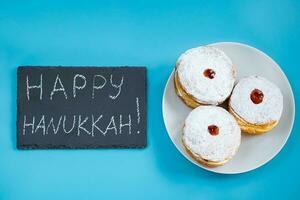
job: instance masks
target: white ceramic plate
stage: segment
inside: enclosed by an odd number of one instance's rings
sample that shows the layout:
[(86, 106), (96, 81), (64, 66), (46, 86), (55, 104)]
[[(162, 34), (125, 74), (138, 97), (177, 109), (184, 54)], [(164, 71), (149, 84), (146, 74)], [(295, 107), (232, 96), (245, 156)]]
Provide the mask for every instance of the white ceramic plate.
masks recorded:
[(223, 166), (214, 168), (208, 168), (199, 164), (190, 157), (185, 150), (181, 141), (182, 129), (184, 121), (191, 109), (184, 104), (176, 94), (174, 89), (173, 78), (174, 70), (171, 74), (165, 87), (162, 105), (164, 122), (170, 138), (179, 151), (190, 161), (196, 165), (210, 171), (226, 174), (233, 174), (246, 172), (258, 168), (271, 160), (274, 156), (278, 154), (285, 144), (290, 134), (293, 125), (295, 109), (293, 92), (292, 91), (288, 80), (283, 72), (276, 62), (264, 53), (259, 50), (244, 44), (230, 42), (214, 43), (210, 45), (218, 48), (224, 51), (232, 60), (237, 70), (237, 81), (242, 77), (250, 75), (259, 75), (264, 77), (276, 84), (281, 90), (283, 94), (283, 111), (281, 119), (277, 127), (271, 131), (261, 135), (253, 136), (242, 134), (242, 141), (238, 152), (233, 159)]

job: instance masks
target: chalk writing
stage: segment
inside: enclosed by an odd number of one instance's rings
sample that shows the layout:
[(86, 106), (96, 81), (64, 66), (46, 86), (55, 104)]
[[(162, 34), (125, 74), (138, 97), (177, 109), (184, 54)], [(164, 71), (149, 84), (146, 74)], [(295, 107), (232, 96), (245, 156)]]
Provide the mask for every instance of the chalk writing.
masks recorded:
[[(57, 75), (55, 81), (53, 88), (52, 92), (51, 90), (50, 98), (52, 101), (53, 96), (55, 93), (56, 92), (63, 92), (63, 93), (65, 97), (65, 99), (67, 99), (67, 95), (64, 87), (60, 78), (59, 79), (59, 75)], [(57, 84), (58, 82), (60, 87), (58, 88), (57, 89)]]
[[(93, 84), (92, 97), (94, 100), (95, 90), (103, 89), (102, 88), (106, 85), (106, 81), (107, 82), (105, 77), (101, 75), (94, 75), (93, 80)], [(102, 85), (101, 83), (98, 85), (96, 85), (96, 79), (99, 78), (101, 79), (98, 81), (102, 80)]]
[(46, 130), (46, 134), (50, 133), (49, 132), (49, 128), (52, 127), (53, 133), (56, 134), (57, 134), (61, 123), (62, 116), (60, 116), (56, 127), (54, 123), (54, 119), (52, 116)]
[(78, 137), (80, 134), (80, 130), (81, 130), (85, 131), (89, 136), (91, 134), (87, 129), (82, 126), (88, 121), (86, 120), (90, 119), (87, 117), (86, 116), (82, 122), (82, 117), (83, 116), (79, 115), (79, 119), (77, 133)]
[(68, 134), (72, 132), (75, 126), (76, 120), (76, 115), (73, 116), (73, 118), (72, 127), (68, 130), (66, 130), (66, 119), (67, 119), (65, 114), (63, 121), (63, 129), (66, 134)]
[(113, 84), (113, 79), (112, 81), (113, 77), (114, 76), (110, 75), (110, 82), (111, 84), (114, 88), (118, 89), (118, 90), (117, 94), (113, 96), (114, 95), (110, 95), (108, 96), (112, 99), (116, 99), (119, 95), (121, 92), (122, 87), (123, 83), (123, 78), (124, 80), (123, 75), (119, 85)]
[(26, 126), (27, 127), (31, 127), (31, 132), (33, 135), (34, 131), (35, 118), (33, 115), (32, 122), (31, 123), (27, 123), (27, 119), (25, 114), (24, 117), (24, 118), (23, 122), (24, 120), (23, 125), (23, 135), (25, 135)]
[(43, 114), (42, 117), (40, 121), (36, 127), (35, 131), (36, 133), (38, 129), (41, 128), (43, 132), (43, 135), (45, 135), (45, 129), (46, 131), (45, 122), (45, 117)]
[[(73, 96), (75, 99), (76, 95), (76, 90), (81, 90), (85, 88), (86, 84), (86, 77), (80, 74), (76, 74), (73, 79)], [(78, 82), (77, 81), (78, 78), (81, 78), (83, 82), (83, 84), (81, 85), (77, 85)]]
[[(140, 98), (136, 97), (136, 106), (137, 120), (137, 124), (141, 123), (140, 122), (140, 114), (139, 103), (139, 99)], [(138, 135), (140, 132), (138, 129), (137, 131)]]
[(39, 96), (40, 100), (42, 100), (43, 90), (42, 83), (43, 85), (43, 74), (40, 74), (40, 84), (38, 85), (29, 85), (29, 78), (27, 74), (26, 79), (26, 86), (27, 100), (30, 100), (30, 89), (38, 89), (40, 90), (40, 94)]
[(17, 146), (22, 149), (33, 148), (73, 148), (144, 147), (146, 144), (146, 74), (144, 67), (130, 68), (132, 67), (18, 67), (18, 87)]
[(128, 133), (131, 134), (131, 124), (132, 126), (131, 121), (131, 116), (129, 113), (128, 118), (128, 123), (123, 123), (122, 118), (122, 113), (120, 116), (120, 123), (119, 130), (119, 134), (122, 134), (122, 128), (128, 126), (128, 131), (129, 129)]
[[(126, 127), (126, 134), (131, 134), (132, 125), (131, 114), (128, 114), (125, 120), (122, 114), (119, 114), (118, 117), (119, 120), (116, 122), (115, 116), (111, 116), (109, 122), (106, 126), (100, 121), (103, 119), (103, 115), (99, 115), (96, 119), (94, 115), (88, 116), (83, 117), (83, 115), (75, 115), (68, 117), (66, 115), (62, 115), (58, 117), (45, 117), (45, 115), (41, 115), (41, 117), (35, 116), (31, 117), (28, 123), (28, 116), (24, 114), (23, 121), (23, 135), (29, 134), (40, 134), (44, 135), (53, 134), (58, 134), (59, 131), (61, 135), (62, 134), (70, 134), (74, 133), (78, 136), (84, 133), (93, 137), (98, 134), (105, 136), (108, 132), (115, 134), (115, 135), (120, 134), (120, 135), (125, 133), (124, 131)], [(71, 122), (72, 125), (67, 129), (66, 125), (68, 121)], [(36, 121), (38, 118), (39, 122), (37, 124)]]
[(100, 115), (97, 119), (96, 121), (93, 114), (92, 116), (92, 128), (91, 132), (92, 136), (94, 136), (94, 132), (95, 128), (103, 134), (105, 133), (97, 126), (98, 121), (104, 116), (102, 115)]
[[(82, 90), (86, 89), (88, 79), (84, 75), (80, 74), (76, 74), (73, 78), (72, 89), (72, 95), (74, 99), (77, 97), (77, 91)], [(53, 101), (54, 96), (57, 92), (61, 92), (64, 96), (66, 100), (68, 99), (68, 95), (63, 81), (59, 74), (57, 74), (54, 82), (53, 87), (49, 96), (51, 101), (52, 99)], [(95, 97), (95, 92), (104, 88), (107, 84), (107, 80), (103, 75), (97, 74), (92, 77), (92, 93), (91, 95), (93, 100)], [(115, 89), (116, 92), (111, 92), (116, 94), (109, 94), (108, 96), (109, 98), (114, 100), (118, 98), (118, 97), (121, 93), (123, 84), (124, 84), (124, 76), (121, 77), (119, 84), (113, 82), (117, 82), (114, 80), (112, 73), (110, 76), (109, 83), (108, 87)], [(41, 73), (40, 77), (40, 81), (39, 85), (30, 85), (29, 80), (30, 82), (30, 80), (27, 74), (26, 79), (26, 89), (27, 99), (30, 100), (30, 90), (35, 89), (40, 89), (40, 93), (39, 97), (41, 101), (43, 97), (43, 76)]]

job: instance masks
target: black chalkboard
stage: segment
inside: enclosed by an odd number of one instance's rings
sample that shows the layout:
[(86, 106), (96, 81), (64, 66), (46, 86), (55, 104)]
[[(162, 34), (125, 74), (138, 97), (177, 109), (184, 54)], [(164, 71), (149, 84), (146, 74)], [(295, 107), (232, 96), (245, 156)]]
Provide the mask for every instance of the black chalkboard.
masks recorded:
[(140, 148), (145, 147), (147, 142), (146, 131), (146, 67), (54, 67), (22, 66), (18, 68), (17, 101), (17, 148), (22, 149), (92, 148)]

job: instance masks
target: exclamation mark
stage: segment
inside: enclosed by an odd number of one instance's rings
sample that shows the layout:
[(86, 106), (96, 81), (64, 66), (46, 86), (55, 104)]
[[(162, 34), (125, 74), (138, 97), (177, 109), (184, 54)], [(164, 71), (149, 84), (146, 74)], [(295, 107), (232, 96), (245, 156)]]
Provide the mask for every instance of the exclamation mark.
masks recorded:
[[(140, 116), (139, 103), (139, 99), (140, 98), (136, 97), (136, 105), (137, 119), (137, 124), (141, 123), (140, 122)], [(140, 132), (138, 129), (137, 133), (139, 134)]]

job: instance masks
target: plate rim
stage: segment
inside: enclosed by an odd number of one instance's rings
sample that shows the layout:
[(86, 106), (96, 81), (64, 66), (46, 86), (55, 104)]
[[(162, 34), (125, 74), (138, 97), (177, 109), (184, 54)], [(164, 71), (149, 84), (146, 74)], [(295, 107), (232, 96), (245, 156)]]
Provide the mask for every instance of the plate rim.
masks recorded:
[(293, 91), (290, 83), (286, 75), (277, 62), (268, 55), (262, 51), (254, 47), (244, 43), (234, 42), (214, 42), (216, 43), (205, 44), (201, 46), (205, 46), (226, 45), (235, 45), (244, 47), (249, 48), (261, 54), (274, 64), (276, 70), (277, 70), (282, 74), (285, 81), (287, 83), (288, 89), (291, 94), (292, 109), (291, 111), (292, 117), (292, 121), (290, 126), (289, 127), (287, 136), (280, 147), (275, 152), (272, 156), (260, 164), (247, 170), (235, 172), (223, 172), (212, 170), (215, 168), (207, 168), (203, 166), (200, 164), (196, 163), (196, 161), (191, 161), (192, 158), (190, 158), (185, 154), (181, 151), (170, 135), (170, 134), (166, 125), (165, 114), (165, 110), (164, 106), (165, 98), (167, 87), (173, 76), (174, 71), (174, 67), (167, 80), (163, 91), (162, 106), (162, 112), (164, 124), (168, 136), (176, 148), (188, 161), (201, 168), (208, 171), (213, 173), (230, 175), (231, 174), (240, 174), (252, 171), (261, 167), (268, 163), (279, 154), (286, 144), (292, 132), (294, 126), (295, 116), (295, 100)]

